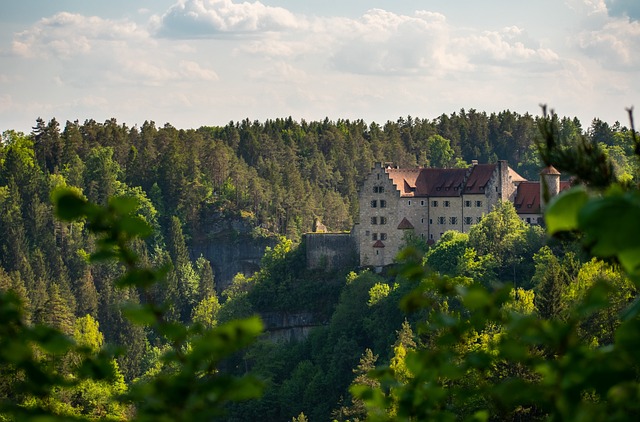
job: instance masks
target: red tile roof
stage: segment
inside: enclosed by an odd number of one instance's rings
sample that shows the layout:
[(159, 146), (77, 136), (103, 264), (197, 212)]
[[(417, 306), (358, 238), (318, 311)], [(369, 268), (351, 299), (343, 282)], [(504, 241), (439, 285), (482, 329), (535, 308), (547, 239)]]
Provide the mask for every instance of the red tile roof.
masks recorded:
[(552, 166), (549, 166), (540, 171), (540, 175), (559, 175), (561, 174), (556, 168)]
[(406, 217), (399, 223), (399, 224), (397, 228), (402, 230), (407, 229), (414, 229), (414, 226), (408, 221)]
[[(400, 193), (400, 197), (451, 197), (463, 194), (484, 194), (486, 186), (497, 168), (497, 164), (477, 164), (468, 169), (415, 168), (411, 169), (402, 169), (387, 167), (386, 172)], [(509, 176), (513, 182), (519, 183), (527, 180), (509, 167)]]
[(520, 182), (527, 181), (525, 178), (520, 175), (514, 170), (510, 167), (509, 168), (509, 176), (513, 182)]
[[(514, 205), (518, 214), (541, 214), (540, 199), (540, 182), (530, 182), (521, 182), (518, 186), (516, 196), (514, 201)], [(569, 181), (560, 181), (560, 191), (567, 189), (572, 185)]]
[(406, 197), (404, 196), (410, 197), (415, 196), (416, 186), (416, 181), (422, 169), (421, 168), (407, 169), (387, 168), (386, 171), (393, 183), (400, 192), (401, 196)]
[(518, 187), (515, 199), (514, 200), (514, 205), (518, 214), (538, 214), (541, 212), (540, 207), (540, 182), (521, 182)]
[(405, 169), (387, 168), (387, 173), (398, 190), (399, 190), (402, 197), (450, 196), (460, 196), (462, 185), (467, 169), (445, 169), (427, 168)]
[(484, 189), (486, 185), (492, 176), (496, 168), (497, 164), (478, 164), (473, 167), (469, 176), (467, 179), (464, 192), (466, 194), (482, 194), (485, 192)]

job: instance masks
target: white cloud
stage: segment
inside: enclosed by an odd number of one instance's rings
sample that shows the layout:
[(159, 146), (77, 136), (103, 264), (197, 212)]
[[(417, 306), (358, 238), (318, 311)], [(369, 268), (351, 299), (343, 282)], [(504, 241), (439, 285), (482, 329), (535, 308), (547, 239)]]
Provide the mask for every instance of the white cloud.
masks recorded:
[(226, 35), (279, 31), (287, 29), (298, 28), (300, 24), (299, 20), (290, 12), (283, 8), (266, 6), (258, 1), (252, 2), (235, 3), (231, 0), (180, 0), (161, 16), (154, 16), (152, 26), (157, 34), (164, 37), (177, 38), (205, 38)]
[(14, 105), (11, 95), (7, 94), (0, 94), (0, 112), (4, 112), (11, 109)]
[(196, 79), (207, 81), (215, 81), (219, 79), (215, 71), (208, 69), (202, 68), (197, 62), (193, 61), (181, 61), (180, 63), (181, 77)]
[(560, 57), (553, 49), (541, 47), (539, 42), (530, 39), (524, 30), (516, 26), (508, 27), (498, 31), (481, 31), (457, 28), (447, 23), (446, 18), (441, 14), (424, 11), (416, 12), (413, 16), (399, 15), (380, 10), (372, 10), (349, 26), (350, 30), (345, 30), (341, 38), (336, 40), (337, 48), (331, 60), (335, 68), (344, 71), (367, 74), (415, 74), (441, 76), (452, 71), (466, 71), (488, 65), (506, 67), (530, 67), (536, 71), (557, 68)]
[(456, 49), (468, 59), (470, 64), (479, 65), (487, 64), (508, 67), (516, 66), (528, 68), (532, 70), (554, 69), (559, 67), (560, 58), (558, 54), (551, 49), (541, 47), (528, 37), (524, 30), (516, 26), (503, 28), (499, 31), (485, 31), (479, 34), (474, 34), (464, 37), (457, 38), (454, 42)]
[(19, 56), (28, 57), (50, 57), (67, 58), (82, 54), (86, 54), (94, 50), (95, 45), (102, 41), (141, 40), (147, 38), (147, 33), (131, 21), (116, 21), (93, 16), (88, 17), (83, 15), (61, 12), (49, 18), (43, 18), (27, 30), (15, 34), (13, 42), (13, 52)]
[(640, 68), (640, 57), (637, 53), (640, 49), (640, 21), (630, 19), (629, 13), (613, 13), (620, 16), (611, 16), (607, 7), (616, 7), (620, 10), (638, 10), (640, 6), (632, 7), (631, 3), (611, 1), (597, 0), (583, 0), (579, 2), (575, 2), (576, 10), (582, 14), (581, 26), (575, 35), (570, 38), (573, 45), (606, 68), (618, 70), (636, 70)]
[(337, 20), (332, 23), (336, 48), (331, 59), (334, 68), (342, 71), (367, 74), (409, 74), (421, 72), (433, 72), (447, 66), (451, 61), (452, 57), (446, 49), (447, 41), (450, 35), (450, 30), (443, 15), (421, 11), (412, 16), (400, 15), (378, 9), (372, 9), (359, 19), (348, 22)]
[(581, 49), (599, 62), (605, 67), (610, 68), (625, 69), (636, 70), (640, 68), (640, 56), (637, 55), (640, 50), (640, 23), (628, 21), (627, 19), (613, 19), (597, 30), (583, 31), (576, 37), (576, 41)]
[(251, 78), (265, 82), (290, 83), (298, 82), (297, 85), (305, 80), (307, 76), (306, 72), (286, 62), (277, 62), (263, 68), (250, 70), (249, 75)]

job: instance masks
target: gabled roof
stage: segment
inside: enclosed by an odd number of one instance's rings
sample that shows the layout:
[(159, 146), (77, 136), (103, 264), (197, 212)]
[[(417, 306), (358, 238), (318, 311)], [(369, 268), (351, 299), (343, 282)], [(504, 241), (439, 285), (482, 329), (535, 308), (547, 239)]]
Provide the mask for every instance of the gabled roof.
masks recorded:
[(374, 243), (373, 247), (376, 248), (383, 248), (385, 247), (384, 243), (380, 240), (378, 240)]
[(408, 197), (416, 196), (416, 182), (422, 168), (407, 169), (387, 168), (386, 171), (393, 183), (400, 192), (401, 196)]
[(461, 192), (462, 185), (467, 169), (447, 169), (425, 168), (405, 169), (387, 168), (386, 171), (393, 183), (400, 192), (401, 197), (451, 196), (458, 196)]
[[(498, 164), (476, 164), (468, 169), (417, 168), (409, 169), (403, 169), (387, 167), (385, 170), (402, 197), (454, 197), (463, 194), (484, 194), (486, 186), (493, 176)], [(513, 183), (525, 182), (525, 179), (509, 167), (509, 177)]]
[(407, 229), (414, 229), (414, 226), (408, 221), (406, 217), (402, 219), (397, 228), (402, 230)]
[(510, 167), (509, 168), (509, 176), (513, 182), (520, 182), (527, 181), (525, 178), (520, 175), (514, 170)]
[(540, 182), (522, 182), (518, 185), (516, 196), (514, 200), (514, 206), (518, 214), (538, 214), (541, 212), (540, 205)]
[(463, 185), (467, 169), (447, 169), (425, 168), (421, 173), (418, 184), (424, 191), (424, 196), (434, 196), (439, 197), (446, 196), (459, 196), (462, 192)]
[(478, 164), (474, 165), (468, 178), (467, 179), (464, 191), (465, 194), (482, 194), (486, 191), (484, 189), (491, 178), (496, 168), (497, 164)]
[[(540, 182), (530, 182), (523, 182), (518, 185), (516, 196), (514, 200), (514, 205), (518, 214), (541, 214), (540, 199)], [(560, 191), (567, 189), (571, 186), (570, 181), (560, 181)]]

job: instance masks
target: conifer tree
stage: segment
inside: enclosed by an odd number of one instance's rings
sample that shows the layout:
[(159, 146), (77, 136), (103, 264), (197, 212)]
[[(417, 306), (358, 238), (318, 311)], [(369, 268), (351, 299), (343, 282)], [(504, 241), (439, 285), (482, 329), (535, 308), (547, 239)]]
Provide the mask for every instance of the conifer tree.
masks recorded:
[(216, 288), (213, 270), (209, 261), (201, 255), (197, 260), (195, 264), (199, 279), (199, 299), (201, 300), (212, 295), (216, 294)]
[(62, 296), (58, 284), (54, 282), (49, 286), (49, 296), (48, 300), (45, 304), (44, 322), (48, 325), (68, 335), (73, 335), (75, 319), (65, 300)]

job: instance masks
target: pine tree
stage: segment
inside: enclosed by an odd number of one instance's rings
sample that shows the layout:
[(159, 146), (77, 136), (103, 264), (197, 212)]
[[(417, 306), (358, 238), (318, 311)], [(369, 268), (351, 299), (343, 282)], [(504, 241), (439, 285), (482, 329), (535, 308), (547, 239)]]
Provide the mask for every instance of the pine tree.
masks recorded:
[(199, 299), (201, 300), (212, 295), (216, 293), (216, 288), (213, 270), (211, 266), (210, 262), (201, 255), (196, 261), (195, 265), (199, 278)]
[(52, 283), (49, 289), (49, 298), (45, 305), (44, 323), (68, 335), (73, 335), (75, 319), (73, 314), (69, 308), (66, 301), (62, 296), (59, 287), (57, 283)]

